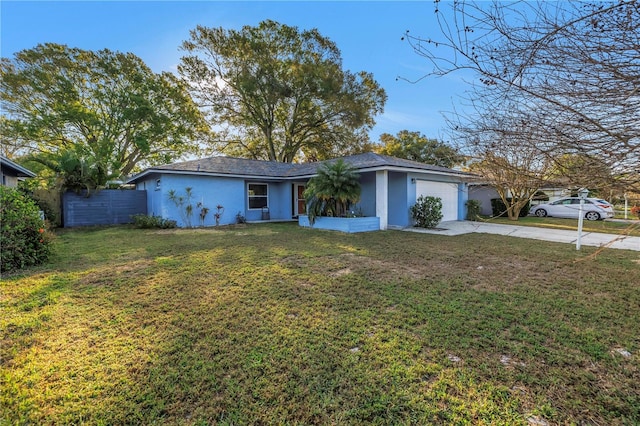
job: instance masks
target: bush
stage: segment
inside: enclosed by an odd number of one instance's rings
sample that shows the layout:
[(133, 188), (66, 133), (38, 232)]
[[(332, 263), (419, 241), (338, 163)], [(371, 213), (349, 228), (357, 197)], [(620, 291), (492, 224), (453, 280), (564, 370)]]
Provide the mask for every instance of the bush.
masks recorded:
[(636, 205), (637, 206), (633, 206), (630, 211), (631, 211), (631, 214), (635, 216), (639, 219), (640, 219), (640, 206)]
[(50, 246), (53, 236), (47, 229), (46, 223), (41, 219), (38, 206), (25, 194), (15, 189), (0, 186), (0, 231), (1, 262), (0, 271), (5, 272), (40, 264), (48, 260), (50, 253)]
[(316, 176), (310, 179), (304, 192), (304, 197), (307, 201), (307, 213), (310, 223), (313, 224), (316, 217), (323, 216), (348, 217), (349, 213), (349, 207), (360, 200), (361, 193), (360, 176), (354, 167), (340, 159), (332, 163), (323, 165), (318, 170)]
[(467, 212), (467, 214), (466, 219), (472, 221), (477, 221), (480, 217), (481, 206), (481, 202), (478, 200), (473, 200), (471, 199), (466, 202)]
[[(18, 189), (33, 201), (44, 214), (46, 219), (52, 227), (56, 227), (60, 226), (60, 219), (58, 211), (59, 211), (52, 203), (52, 198), (49, 192), (38, 187), (38, 182), (32, 179), (19, 182)], [(49, 196), (47, 198), (43, 197), (43, 193)]]
[[(507, 208), (502, 199), (498, 198), (493, 198), (495, 199), (491, 199), (492, 213), (493, 217), (507, 216)], [(520, 212), (518, 217), (525, 217), (528, 215), (530, 208), (530, 204), (531, 203), (527, 202)], [(511, 202), (510, 198), (506, 201)]]
[(134, 226), (138, 228), (145, 229), (150, 229), (154, 228), (167, 229), (176, 228), (177, 222), (174, 220), (165, 219), (161, 217), (157, 216), (152, 216), (139, 214), (137, 215), (133, 215), (132, 218), (134, 222)]
[(411, 214), (415, 222), (417, 227), (428, 228), (433, 228), (441, 221), (443, 216), (442, 211), (442, 203), (441, 198), (429, 196), (420, 196), (417, 201), (410, 209)]

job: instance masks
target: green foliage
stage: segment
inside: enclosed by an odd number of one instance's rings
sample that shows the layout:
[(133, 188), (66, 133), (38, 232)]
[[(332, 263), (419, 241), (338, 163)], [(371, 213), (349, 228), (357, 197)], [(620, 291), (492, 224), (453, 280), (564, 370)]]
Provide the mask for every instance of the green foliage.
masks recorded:
[(208, 214), (210, 210), (210, 208), (205, 206), (203, 202), (198, 202), (196, 206), (200, 211), (199, 213), (200, 225), (200, 226), (204, 226), (206, 217)]
[(317, 171), (317, 175), (310, 179), (307, 185), (303, 195), (307, 203), (307, 214), (312, 225), (316, 216), (333, 216), (338, 217), (347, 215), (350, 205), (356, 203), (360, 200), (361, 189), (359, 179), (359, 175), (352, 166), (339, 159), (339, 160), (323, 164)]
[(219, 226), (221, 218), (224, 213), (224, 208), (222, 205), (218, 205), (216, 206), (216, 210), (214, 213), (215, 225), (218, 226)]
[(192, 84), (192, 91), (197, 100), (210, 109), (212, 125), (226, 125), (230, 132), (213, 148), (231, 155), (282, 162), (291, 162), (300, 158), (319, 160), (335, 157), (361, 149), (368, 141), (367, 132), (374, 124), (374, 117), (383, 111), (386, 95), (370, 73), (364, 72), (353, 73), (343, 70), (341, 54), (335, 43), (320, 34), (316, 29), (301, 31), (297, 28), (267, 20), (254, 27), (245, 25), (240, 31), (199, 26), (191, 31), (191, 39), (184, 42), (182, 47), (187, 53), (178, 68), (182, 76)]
[(168, 196), (169, 200), (173, 202), (177, 208), (182, 220), (182, 223), (185, 227), (190, 228), (192, 227), (192, 218), (193, 214), (194, 206), (192, 202), (193, 194), (191, 187), (185, 187), (185, 195), (179, 195), (174, 189), (168, 190)]
[[(40, 182), (36, 179), (27, 179), (18, 183), (18, 189), (33, 201), (44, 214), (45, 218), (52, 227), (56, 227), (60, 226), (59, 207), (58, 209), (52, 199), (56, 196), (45, 189), (39, 187)], [(43, 196), (44, 193), (47, 197)]]
[(40, 264), (48, 260), (50, 253), (50, 243), (53, 236), (46, 228), (45, 222), (41, 219), (38, 206), (25, 194), (15, 189), (0, 186), (0, 220), (1, 272), (4, 272)]
[(188, 152), (196, 152), (198, 146), (192, 141), (201, 139), (206, 129), (202, 115), (190, 97), (183, 82), (171, 73), (154, 74), (140, 58), (130, 53), (113, 52), (109, 50), (89, 51), (52, 43), (47, 43), (16, 53), (12, 59), (2, 57), (0, 95), (4, 109), (0, 123), (3, 136), (18, 149), (31, 153), (31, 159), (45, 165), (61, 176), (65, 186), (71, 189), (93, 188), (105, 184), (108, 180), (130, 174), (140, 163), (165, 164)]
[(481, 202), (478, 200), (469, 199), (465, 204), (467, 211), (466, 219), (472, 221), (477, 221), (480, 217), (481, 206)]
[(152, 228), (167, 229), (176, 228), (177, 224), (175, 220), (171, 220), (167, 219), (157, 216), (138, 214), (139, 215), (133, 215), (132, 218), (134, 222), (134, 227), (142, 229), (154, 229)]
[(415, 226), (423, 228), (434, 228), (439, 224), (443, 217), (442, 210), (442, 203), (441, 198), (430, 196), (420, 196), (414, 205), (410, 207), (410, 212), (415, 222)]
[[(498, 217), (503, 216), (507, 214), (507, 207), (501, 198), (495, 198), (491, 199), (492, 215)], [(530, 208), (530, 203), (526, 202), (521, 209), (519, 213), (518, 217), (525, 217), (528, 215)], [(513, 204), (513, 200), (509, 197), (507, 200), (508, 203)]]
[(383, 143), (374, 147), (374, 151), (380, 154), (388, 155), (409, 160), (416, 161), (432, 165), (450, 168), (463, 163), (464, 161), (464, 156), (454, 148), (443, 142), (433, 139), (429, 139), (418, 132), (411, 132), (406, 130), (402, 130), (395, 136), (385, 133), (380, 136), (380, 141)]

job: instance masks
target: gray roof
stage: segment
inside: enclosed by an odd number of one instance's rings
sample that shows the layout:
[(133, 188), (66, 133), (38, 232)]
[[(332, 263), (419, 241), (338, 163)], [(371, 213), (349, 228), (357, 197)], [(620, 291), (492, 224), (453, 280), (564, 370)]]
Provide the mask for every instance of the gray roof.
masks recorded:
[[(221, 175), (255, 177), (281, 179), (313, 176), (321, 165), (337, 161), (337, 159), (318, 162), (297, 164), (218, 156), (152, 167), (129, 179), (129, 183), (134, 182), (145, 175), (164, 172), (211, 175)], [(360, 171), (390, 169), (434, 172), (438, 174), (444, 174), (471, 177), (471, 174), (443, 167), (435, 166), (409, 160), (369, 152), (340, 158)]]
[(8, 169), (14, 172), (16, 176), (21, 177), (35, 177), (36, 174), (3, 156), (0, 156), (0, 164), (3, 170)]

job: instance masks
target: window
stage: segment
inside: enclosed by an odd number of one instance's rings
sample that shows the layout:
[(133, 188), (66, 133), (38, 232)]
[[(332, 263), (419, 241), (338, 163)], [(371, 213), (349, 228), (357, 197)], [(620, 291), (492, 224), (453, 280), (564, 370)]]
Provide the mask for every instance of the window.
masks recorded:
[(260, 209), (268, 206), (268, 184), (258, 184), (248, 183), (248, 201), (249, 209)]

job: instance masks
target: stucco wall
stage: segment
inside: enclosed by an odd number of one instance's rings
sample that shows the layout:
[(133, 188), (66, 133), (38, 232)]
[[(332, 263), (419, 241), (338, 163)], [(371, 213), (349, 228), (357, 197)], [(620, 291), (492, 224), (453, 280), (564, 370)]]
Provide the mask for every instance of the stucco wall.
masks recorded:
[[(388, 204), (389, 208), (388, 223), (390, 225), (407, 227), (410, 223), (409, 206), (414, 203), (407, 199), (408, 191), (408, 182), (407, 173), (395, 172), (389, 172), (388, 177), (389, 181)], [(415, 198), (415, 187), (414, 189), (414, 200)]]
[(376, 181), (375, 172), (360, 173), (361, 195), (360, 201), (353, 207), (355, 211), (361, 211), (364, 216), (369, 216), (373, 217), (376, 216)]
[[(186, 188), (190, 186), (192, 195), (190, 203), (194, 206), (191, 222), (191, 226), (215, 226), (215, 215), (217, 205), (221, 205), (225, 208), (220, 221), (221, 225), (235, 223), (237, 214), (242, 214), (248, 222), (262, 220), (262, 209), (248, 209), (248, 202), (247, 189), (249, 183), (268, 184), (268, 205), (270, 220), (287, 220), (292, 219), (292, 208), (293, 198), (291, 182), (272, 182), (255, 179), (248, 180), (232, 178), (201, 176), (184, 176), (169, 174), (164, 174), (151, 177), (137, 184), (137, 189), (148, 191), (147, 207), (149, 215), (155, 215), (178, 221), (178, 226), (183, 227), (187, 225), (187, 219), (184, 213), (184, 207), (180, 208), (169, 198), (169, 191), (173, 189), (177, 196), (186, 196)], [(200, 210), (197, 206), (198, 201), (209, 208), (209, 212), (205, 217), (204, 224), (200, 220)], [(156, 185), (159, 178), (160, 184)]]
[(492, 215), (491, 199), (495, 198), (499, 198), (497, 191), (492, 186), (484, 185), (473, 185), (469, 187), (468, 195), (468, 199), (478, 200), (481, 204), (480, 214), (490, 216)]

